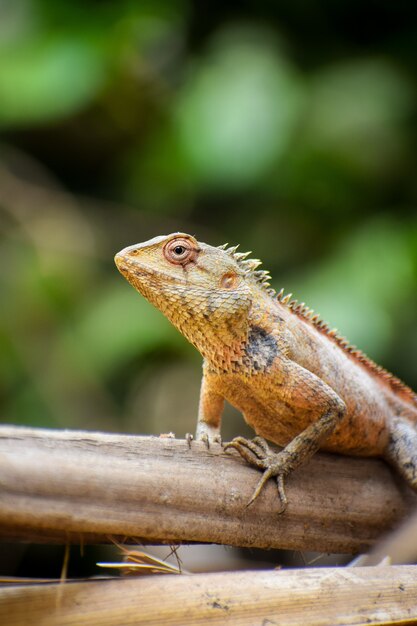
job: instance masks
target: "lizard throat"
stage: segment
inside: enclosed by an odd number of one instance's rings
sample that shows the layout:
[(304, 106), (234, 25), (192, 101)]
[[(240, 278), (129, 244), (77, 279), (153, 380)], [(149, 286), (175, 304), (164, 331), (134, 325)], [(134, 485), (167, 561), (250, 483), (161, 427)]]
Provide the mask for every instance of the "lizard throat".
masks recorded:
[(248, 335), (246, 319), (216, 320), (214, 315), (206, 317), (195, 315), (191, 317), (187, 317), (170, 320), (180, 331), (190, 343), (194, 345), (206, 361), (210, 363), (211, 369), (221, 372), (236, 372), (242, 367), (245, 357), (245, 349)]
[(247, 363), (248, 357), (246, 350), (249, 332), (248, 311), (249, 303), (245, 295), (199, 289), (165, 280), (151, 272), (141, 273), (126, 267), (125, 276), (135, 289), (164, 314), (170, 321), (201, 354), (216, 371), (227, 372), (238, 371)]

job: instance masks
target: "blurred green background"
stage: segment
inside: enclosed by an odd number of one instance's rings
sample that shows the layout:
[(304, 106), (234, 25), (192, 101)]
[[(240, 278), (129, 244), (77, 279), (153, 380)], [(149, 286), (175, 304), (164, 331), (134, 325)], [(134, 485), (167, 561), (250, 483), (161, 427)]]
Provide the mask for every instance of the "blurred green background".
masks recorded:
[[(372, 357), (417, 389), (417, 174), (416, 169), (417, 67), (417, 10), (415, 2), (379, 0), (291, 0), (230, 3), (145, 0), (0, 0), (0, 418), (5, 422), (35, 426), (146, 433), (175, 432), (179, 438), (195, 427), (202, 359), (168, 322), (128, 285), (114, 267), (113, 256), (121, 247), (181, 229), (212, 245), (240, 243), (243, 251), (251, 249), (272, 272), (274, 286), (293, 292)], [(59, 575), (63, 553), (12, 546), (1, 550), (2, 568), (25, 575)], [(96, 552), (82, 563), (75, 548), (71, 556), (70, 575), (95, 571)], [(229, 410), (223, 429), (224, 436), (247, 432), (240, 416)]]
[[(173, 431), (180, 437), (194, 429), (200, 378), (200, 357), (167, 321), (128, 285), (113, 266), (113, 254), (126, 245), (181, 229), (212, 245), (240, 243), (243, 251), (251, 249), (272, 272), (274, 286), (294, 293), (371, 356), (417, 389), (417, 243), (416, 108), (417, 14), (414, 2), (304, 1), (221, 3), (171, 1), (0, 0), (0, 166), (1, 288), (0, 367), (1, 419), (17, 424), (155, 433)], [(224, 433), (243, 432), (243, 421), (235, 416)]]

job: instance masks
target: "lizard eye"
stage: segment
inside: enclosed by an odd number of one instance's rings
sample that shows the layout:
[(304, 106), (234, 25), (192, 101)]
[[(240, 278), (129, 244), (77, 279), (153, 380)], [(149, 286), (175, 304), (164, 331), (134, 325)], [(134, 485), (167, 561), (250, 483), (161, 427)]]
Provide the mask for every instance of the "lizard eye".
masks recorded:
[(167, 260), (171, 262), (171, 263), (183, 265), (191, 261), (195, 260), (196, 254), (196, 250), (188, 240), (180, 238), (169, 241), (164, 248), (164, 254)]

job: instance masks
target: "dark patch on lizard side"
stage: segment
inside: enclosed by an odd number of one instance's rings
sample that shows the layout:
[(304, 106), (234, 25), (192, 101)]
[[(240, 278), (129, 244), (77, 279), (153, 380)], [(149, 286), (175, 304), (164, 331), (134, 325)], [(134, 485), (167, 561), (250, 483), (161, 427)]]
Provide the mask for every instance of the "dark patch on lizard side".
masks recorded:
[(254, 326), (250, 329), (247, 342), (245, 346), (245, 365), (249, 365), (256, 371), (265, 371), (271, 367), (278, 352), (278, 346), (277, 341), (274, 336), (269, 333), (259, 326)]

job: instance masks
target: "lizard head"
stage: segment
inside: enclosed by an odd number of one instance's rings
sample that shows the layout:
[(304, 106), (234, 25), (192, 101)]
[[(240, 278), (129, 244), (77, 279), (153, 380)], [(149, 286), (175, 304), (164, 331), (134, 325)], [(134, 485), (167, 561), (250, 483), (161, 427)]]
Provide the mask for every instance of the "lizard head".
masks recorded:
[(170, 235), (156, 237), (146, 242), (130, 246), (117, 253), (114, 260), (120, 272), (142, 295), (163, 312), (166, 317), (206, 356), (216, 348), (212, 344), (230, 346), (240, 337), (239, 342), (247, 331), (247, 313), (252, 303), (256, 281), (248, 279), (248, 267), (242, 259), (247, 255), (236, 253), (234, 248), (227, 250), (223, 246), (218, 248), (199, 242), (192, 236), (184, 233), (175, 233)]

